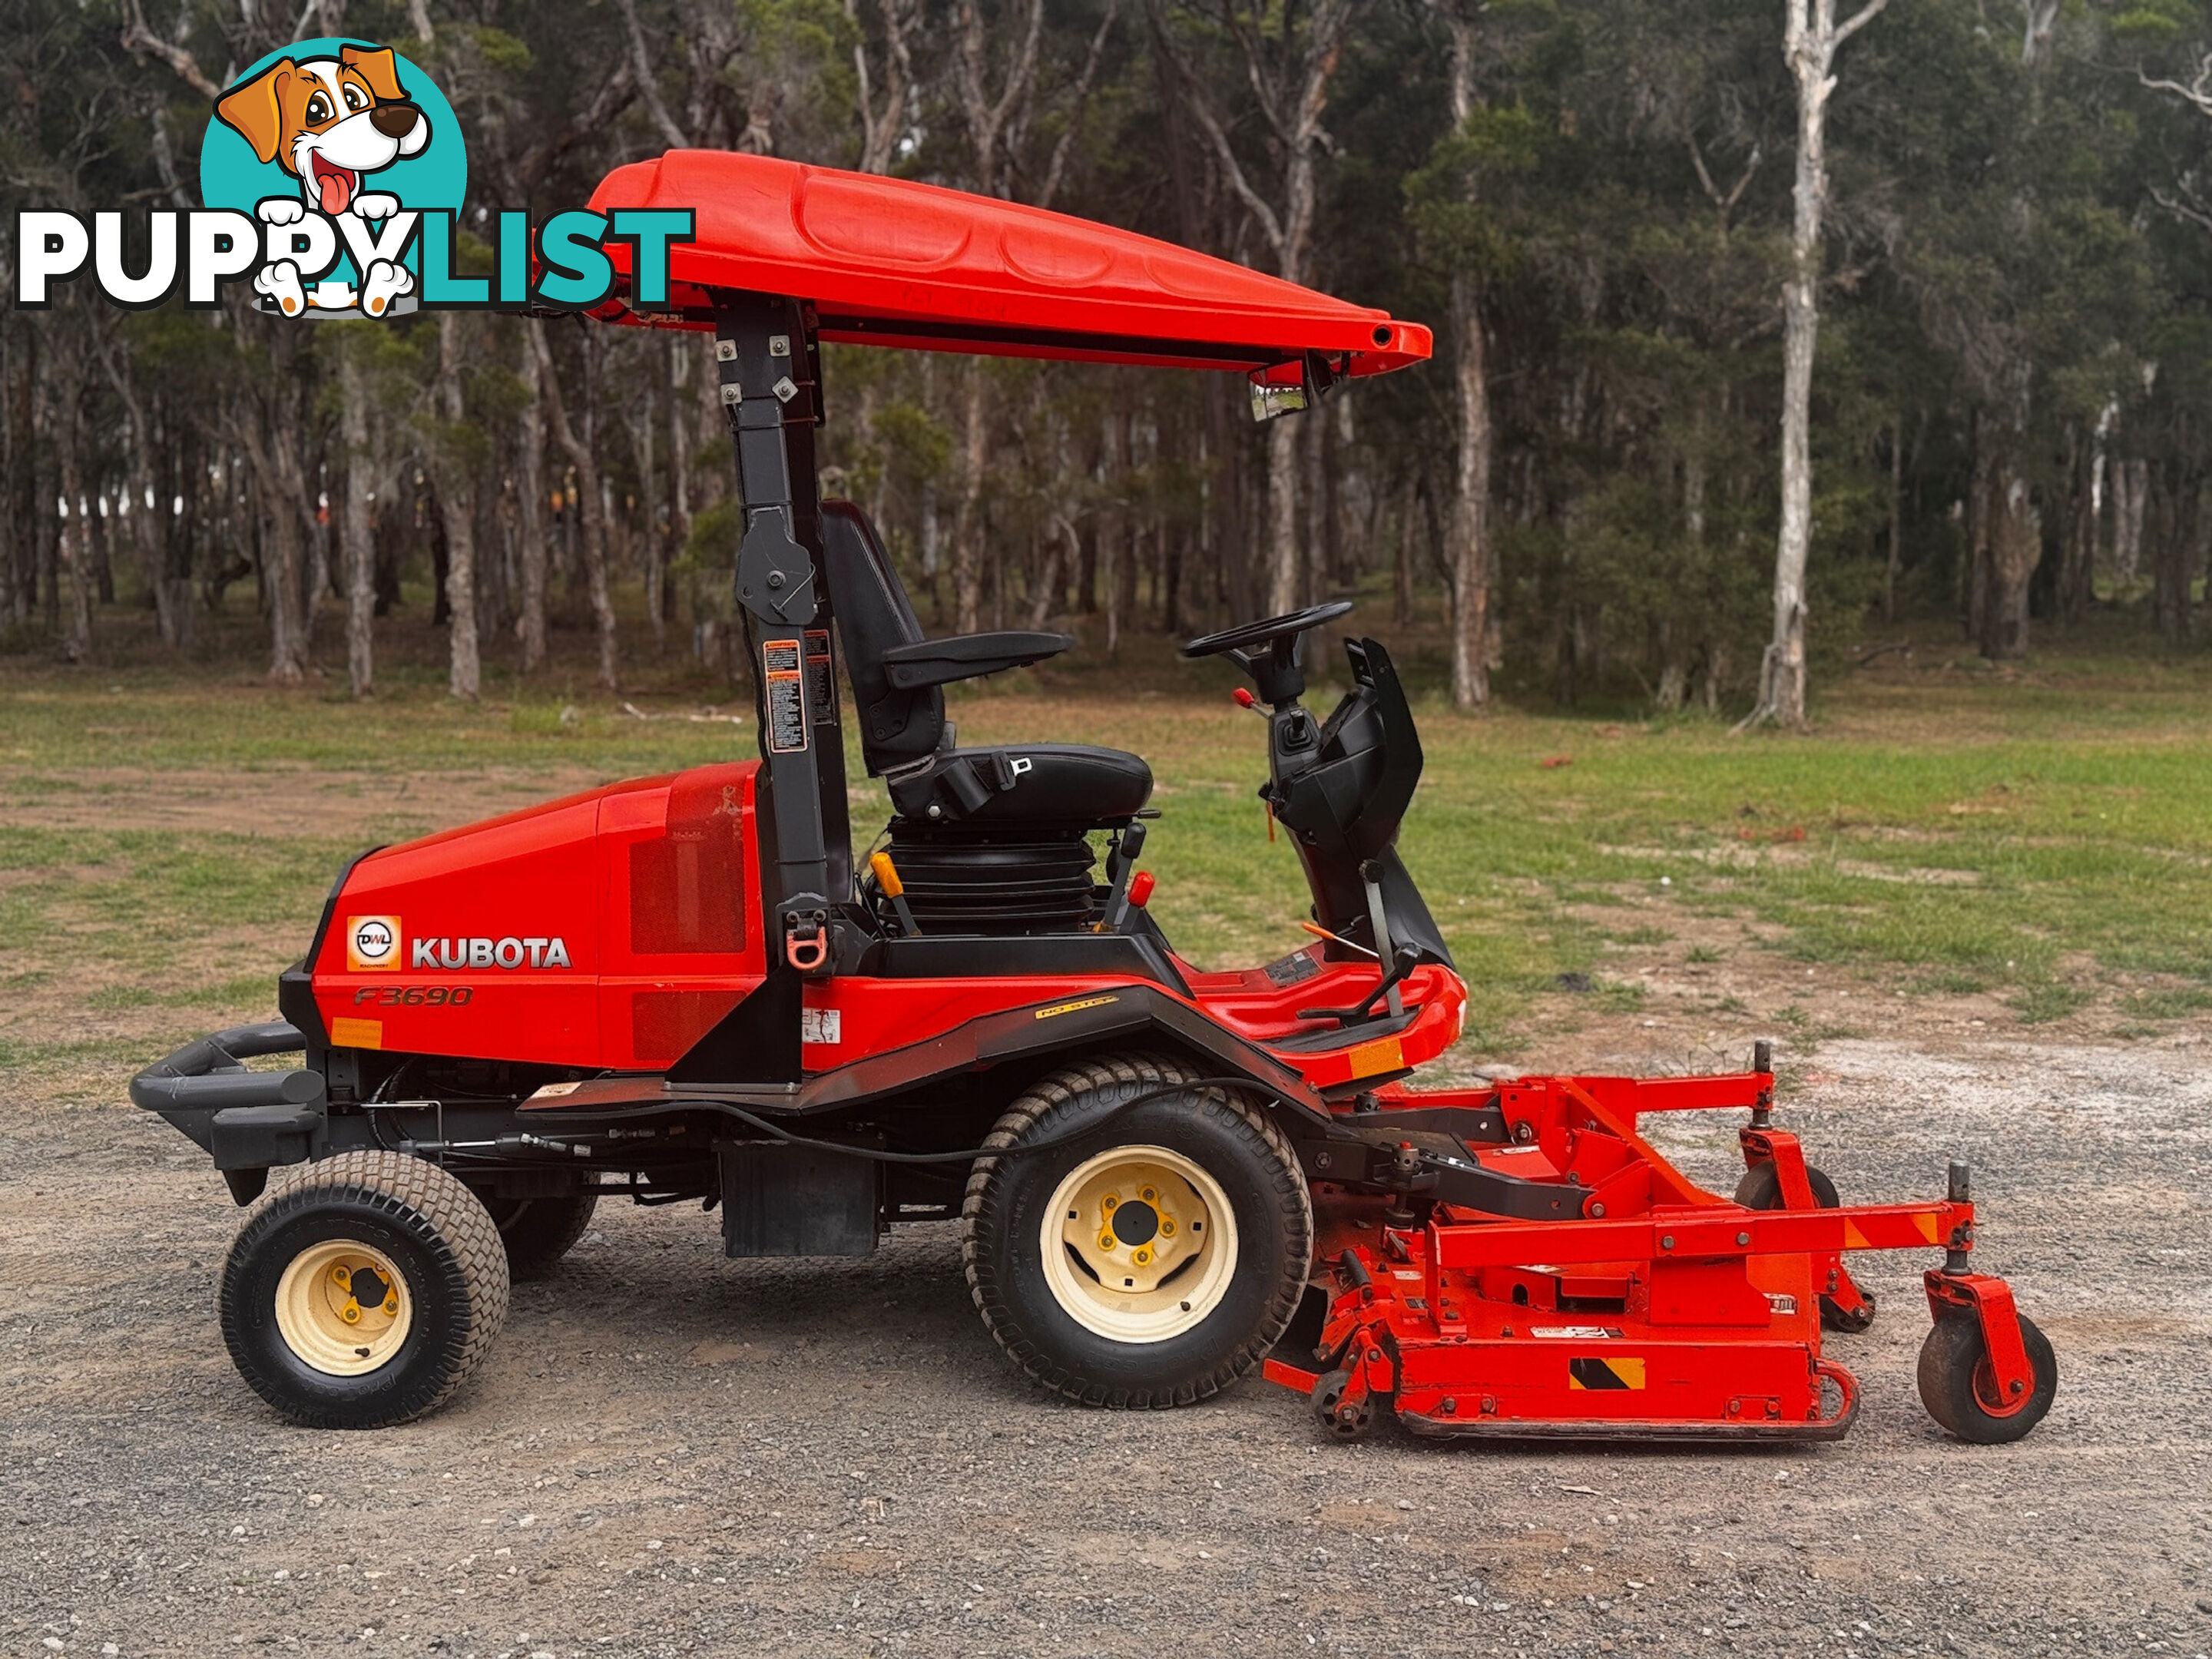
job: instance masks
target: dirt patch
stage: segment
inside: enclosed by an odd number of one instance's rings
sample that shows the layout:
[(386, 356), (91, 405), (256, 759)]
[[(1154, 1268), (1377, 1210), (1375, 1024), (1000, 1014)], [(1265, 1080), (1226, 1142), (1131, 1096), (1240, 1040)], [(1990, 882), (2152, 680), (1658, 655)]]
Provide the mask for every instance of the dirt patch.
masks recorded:
[[(1516, 1046), (1501, 1060), (1547, 1069), (1622, 1069), (1642, 1072), (1698, 1071), (1744, 1064), (1753, 1041), (1770, 1038), (1781, 1054), (1802, 1057), (1828, 1040), (1877, 1036), (1936, 1052), (2030, 1033), (2039, 1041), (2094, 1042), (2148, 1038), (2166, 1044), (2212, 1041), (2212, 1014), (2190, 1006), (2196, 988), (2153, 974), (2103, 974), (2087, 956), (2069, 956), (2056, 969), (2059, 983), (2080, 988), (2081, 1003), (2056, 1017), (2024, 1023), (2014, 988), (1964, 993), (1929, 988), (1925, 976), (1899, 966), (1808, 963), (1788, 953), (1786, 931), (1777, 926), (1653, 896), (1646, 886), (1622, 886), (1616, 904), (1567, 906), (1566, 917), (1601, 935), (1599, 961), (1587, 987), (1540, 992), (1516, 1023)], [(2154, 1019), (2130, 1012), (2146, 1006), (2160, 1010)]]
[(0, 827), (122, 830), (188, 830), (210, 833), (362, 840), (416, 836), (519, 809), (610, 781), (584, 769), (490, 769), (479, 772), (374, 773), (303, 766), (240, 772), (160, 769), (0, 769)]

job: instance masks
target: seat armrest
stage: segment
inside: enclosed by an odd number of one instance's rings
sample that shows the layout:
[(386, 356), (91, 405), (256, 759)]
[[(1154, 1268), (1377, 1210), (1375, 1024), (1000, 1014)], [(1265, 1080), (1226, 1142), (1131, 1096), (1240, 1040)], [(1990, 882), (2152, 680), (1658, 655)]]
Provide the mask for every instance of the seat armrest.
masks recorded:
[(962, 681), (1043, 660), (1068, 649), (1074, 642), (1073, 636), (1056, 633), (1030, 631), (998, 631), (954, 636), (894, 647), (883, 652), (881, 659), (889, 684), (898, 690), (915, 690)]

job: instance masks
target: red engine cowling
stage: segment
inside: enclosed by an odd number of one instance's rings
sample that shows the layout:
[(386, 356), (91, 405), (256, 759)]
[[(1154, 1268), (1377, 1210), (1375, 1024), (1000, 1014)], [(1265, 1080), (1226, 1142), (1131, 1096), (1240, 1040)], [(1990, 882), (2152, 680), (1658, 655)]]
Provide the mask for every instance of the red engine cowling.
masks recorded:
[(753, 817), (757, 763), (742, 762), (618, 784), (370, 854), (347, 875), (312, 971), (314, 995), (334, 1046), (594, 1067), (660, 1068), (673, 1061), (764, 976)]

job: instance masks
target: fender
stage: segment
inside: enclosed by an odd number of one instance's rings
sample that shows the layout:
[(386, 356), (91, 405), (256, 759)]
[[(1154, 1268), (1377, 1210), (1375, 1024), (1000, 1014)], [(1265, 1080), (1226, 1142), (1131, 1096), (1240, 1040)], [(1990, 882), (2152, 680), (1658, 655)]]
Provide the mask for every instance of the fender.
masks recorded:
[(1334, 1120), (1325, 1103), (1300, 1073), (1155, 985), (1128, 981), (1085, 988), (1066, 998), (1024, 1005), (979, 1016), (928, 1039), (877, 1054), (793, 1085), (711, 1081), (685, 1074), (635, 1074), (562, 1085), (562, 1092), (524, 1101), (522, 1109), (532, 1112), (597, 1112), (684, 1101), (708, 1106), (721, 1098), (744, 1108), (803, 1118), (895, 1097), (943, 1078), (985, 1070), (1005, 1063), (1146, 1038), (1202, 1060), (1214, 1074), (1247, 1076), (1281, 1103), (1282, 1109), (1313, 1129), (1326, 1129)]

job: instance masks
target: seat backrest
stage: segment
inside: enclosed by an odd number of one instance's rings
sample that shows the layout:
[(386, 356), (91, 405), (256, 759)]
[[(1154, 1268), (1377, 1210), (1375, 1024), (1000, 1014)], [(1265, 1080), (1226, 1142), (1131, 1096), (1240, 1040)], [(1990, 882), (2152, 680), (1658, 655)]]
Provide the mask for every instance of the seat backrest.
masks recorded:
[(875, 528), (855, 503), (832, 500), (820, 504), (830, 599), (840, 630), (847, 672), (855, 697), (863, 756), (869, 775), (879, 775), (934, 754), (944, 735), (945, 708), (942, 690), (933, 686), (905, 690), (892, 687), (886, 675), (882, 653), (896, 646), (920, 643), (926, 635)]

